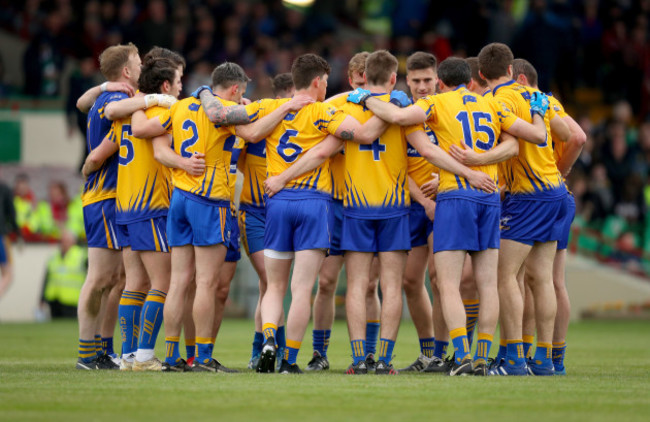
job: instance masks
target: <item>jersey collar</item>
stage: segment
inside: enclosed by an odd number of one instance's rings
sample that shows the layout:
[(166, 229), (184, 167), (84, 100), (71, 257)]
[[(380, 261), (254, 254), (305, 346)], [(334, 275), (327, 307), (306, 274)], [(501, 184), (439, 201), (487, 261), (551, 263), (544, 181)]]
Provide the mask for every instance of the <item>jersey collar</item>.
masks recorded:
[(493, 94), (497, 95), (496, 94), (498, 89), (502, 87), (510, 85), (515, 83), (515, 80), (511, 80), (509, 81), (504, 83), (496, 86), (493, 90)]

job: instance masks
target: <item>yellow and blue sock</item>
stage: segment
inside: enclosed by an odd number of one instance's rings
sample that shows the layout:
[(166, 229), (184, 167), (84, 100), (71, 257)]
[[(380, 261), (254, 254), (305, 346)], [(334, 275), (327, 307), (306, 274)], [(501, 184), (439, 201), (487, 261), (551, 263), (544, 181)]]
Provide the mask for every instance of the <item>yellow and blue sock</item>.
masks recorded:
[(120, 299), (118, 310), (118, 315), (120, 328), (122, 339), (122, 355), (125, 356), (131, 353), (135, 353), (137, 349), (138, 343), (141, 312), (146, 296), (146, 292), (130, 291), (124, 290)]
[(524, 354), (526, 358), (530, 358), (531, 356), (531, 349), (534, 342), (534, 336), (527, 335), (523, 335), (523, 342)]
[(113, 337), (102, 337), (102, 345), (103, 353), (107, 354), (108, 355), (114, 355), (113, 341)]
[(163, 316), (163, 309), (166, 297), (166, 293), (162, 291), (151, 289), (148, 293), (142, 309), (140, 327), (141, 325), (141, 330), (138, 345), (138, 349), (154, 349), (158, 333), (162, 324)]
[(466, 327), (465, 326), (450, 330), (450, 337), (451, 341), (454, 346), (455, 358), (456, 363), (460, 363), (470, 352), (468, 343)]
[(507, 341), (504, 339), (500, 339), (498, 352), (495, 358), (495, 360), (497, 363), (501, 361), (501, 359), (505, 359), (507, 354)]
[(474, 360), (483, 359), (487, 362), (490, 350), (493, 340), (493, 335), (488, 334), (479, 332), (477, 338), (477, 345)]
[(165, 362), (171, 365), (175, 365), (179, 362), (181, 358), (179, 348), (179, 336), (172, 336), (170, 337), (166, 337), (165, 340), (166, 347)]
[(465, 309), (466, 317), (466, 328), (469, 347), (471, 351), (473, 340), (473, 334), (478, 320), (479, 312), (479, 308), (480, 302), (477, 298), (476, 300), (463, 300), (463, 304)]
[(196, 343), (194, 338), (188, 338), (190, 339), (185, 338), (185, 344), (187, 360), (191, 359), (191, 358), (195, 357), (196, 347)]
[(425, 357), (432, 358), (434, 355), (435, 345), (435, 341), (434, 337), (430, 337), (432, 338), (420, 338), (419, 340), (421, 352)]
[(290, 364), (292, 365), (296, 364), (297, 356), (301, 346), (301, 342), (292, 340), (290, 339), (286, 339), (285, 353), (283, 358)]
[(380, 329), (380, 321), (376, 320), (367, 321), (366, 327), (366, 331), (365, 350), (366, 354), (376, 354), (377, 339)]
[(97, 357), (95, 344), (95, 338), (89, 340), (79, 339), (79, 343), (78, 354), (79, 358), (85, 363), (92, 362)]
[(252, 357), (258, 356), (261, 354), (262, 348), (264, 341), (264, 335), (260, 332), (255, 332), (254, 336), (254, 340), (252, 344), (251, 358)]
[(211, 357), (213, 354), (215, 344), (216, 340), (216, 337), (211, 337), (210, 340), (209, 351)]
[(377, 361), (383, 361), (388, 365), (392, 359), (392, 352), (396, 341), (384, 338), (381, 338), (379, 342), (379, 350), (378, 354)]
[(287, 344), (287, 342), (285, 332), (285, 326), (279, 326), (276, 332), (276, 344), (278, 348), (285, 348)]
[(331, 334), (331, 330), (312, 330), (313, 346), (313, 350), (318, 352), (322, 357), (327, 357), (327, 352), (329, 343), (329, 339)]
[(211, 338), (201, 337), (196, 337), (197, 355), (195, 360), (203, 364), (206, 364), (210, 362), (212, 358), (212, 348), (213, 344)]
[(545, 367), (551, 366), (553, 365), (552, 358), (552, 351), (553, 347), (551, 343), (538, 342), (536, 346), (535, 354), (533, 359), (537, 365)]
[(265, 341), (271, 337), (276, 338), (276, 333), (278, 328), (276, 324), (270, 323), (264, 323), (262, 332), (264, 336)]
[(366, 356), (365, 347), (365, 340), (352, 340), (351, 343), (353, 362), (354, 366), (355, 365), (364, 360)]
[(102, 355), (103, 353), (102, 343), (102, 339), (101, 335), (97, 334), (94, 336), (95, 348), (96, 356), (98, 357)]
[(559, 371), (564, 369), (564, 361), (566, 349), (566, 342), (553, 342), (552, 345), (552, 359), (555, 369)]
[(510, 365), (514, 365), (518, 366), (524, 364), (525, 364), (525, 356), (523, 347), (523, 343), (521, 339), (516, 339), (514, 340), (506, 340), (507, 345), (506, 360)]
[(441, 358), (439, 359), (444, 359), (445, 355), (446, 355), (449, 342), (445, 341), (437, 340), (434, 339), (434, 357)]

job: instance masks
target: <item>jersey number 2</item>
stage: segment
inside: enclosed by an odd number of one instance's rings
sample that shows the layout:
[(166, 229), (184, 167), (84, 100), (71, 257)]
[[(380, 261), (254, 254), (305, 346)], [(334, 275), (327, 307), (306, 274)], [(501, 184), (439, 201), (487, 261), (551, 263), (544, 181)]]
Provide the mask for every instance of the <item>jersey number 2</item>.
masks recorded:
[(191, 120), (185, 120), (182, 124), (182, 129), (186, 131), (191, 131), (192, 135), (190, 138), (186, 139), (181, 143), (180, 148), (180, 155), (185, 158), (192, 158), (192, 153), (186, 150), (195, 144), (198, 140), (198, 131), (195, 123)]

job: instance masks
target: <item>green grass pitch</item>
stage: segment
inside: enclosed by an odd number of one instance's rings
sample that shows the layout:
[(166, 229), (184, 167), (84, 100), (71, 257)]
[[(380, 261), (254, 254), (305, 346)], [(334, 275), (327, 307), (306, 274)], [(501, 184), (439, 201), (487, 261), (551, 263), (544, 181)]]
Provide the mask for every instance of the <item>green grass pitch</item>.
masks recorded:
[[(129, 373), (97, 371), (89, 372), (75, 370), (77, 339), (76, 320), (41, 324), (0, 324), (0, 421), (204, 421), (295, 421), (433, 421), (439, 418), (456, 421), (646, 421), (650, 420), (650, 326), (649, 322), (584, 322), (573, 324), (568, 334), (567, 377), (486, 377), (455, 378), (417, 374), (401, 374), (395, 377), (370, 375), (348, 376), (342, 373), (350, 362), (350, 350), (345, 323), (336, 322), (331, 340), (329, 355), (333, 370), (322, 374), (305, 374), (300, 376), (257, 374), (244, 369), (248, 361), (253, 328), (252, 320), (225, 320), (215, 348), (215, 355), (223, 364), (243, 370), (240, 374), (195, 374)], [(396, 346), (394, 364), (399, 367), (408, 365), (418, 354), (417, 338), (411, 322), (403, 322)], [(308, 330), (298, 362), (303, 368), (311, 355), (311, 334)], [(162, 356), (164, 345), (159, 339), (157, 355)]]

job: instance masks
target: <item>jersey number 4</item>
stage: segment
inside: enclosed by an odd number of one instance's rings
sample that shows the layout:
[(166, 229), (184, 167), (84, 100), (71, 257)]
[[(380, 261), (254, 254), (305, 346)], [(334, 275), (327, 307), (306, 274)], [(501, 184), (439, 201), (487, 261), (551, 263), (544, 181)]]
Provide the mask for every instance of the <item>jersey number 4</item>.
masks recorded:
[(474, 124), (474, 132), (478, 133), (481, 132), (486, 133), (488, 137), (488, 141), (484, 142), (478, 139), (474, 140), (472, 130), (470, 124), (469, 112), (465, 111), (461, 111), (456, 115), (456, 119), (462, 124), (464, 142), (471, 150), (476, 146), (479, 150), (488, 151), (493, 147), (495, 142), (495, 135), (494, 131), (491, 127), (481, 123), (482, 119), (487, 123), (492, 123), (492, 117), (489, 113), (481, 112), (471, 112), (472, 119)]

